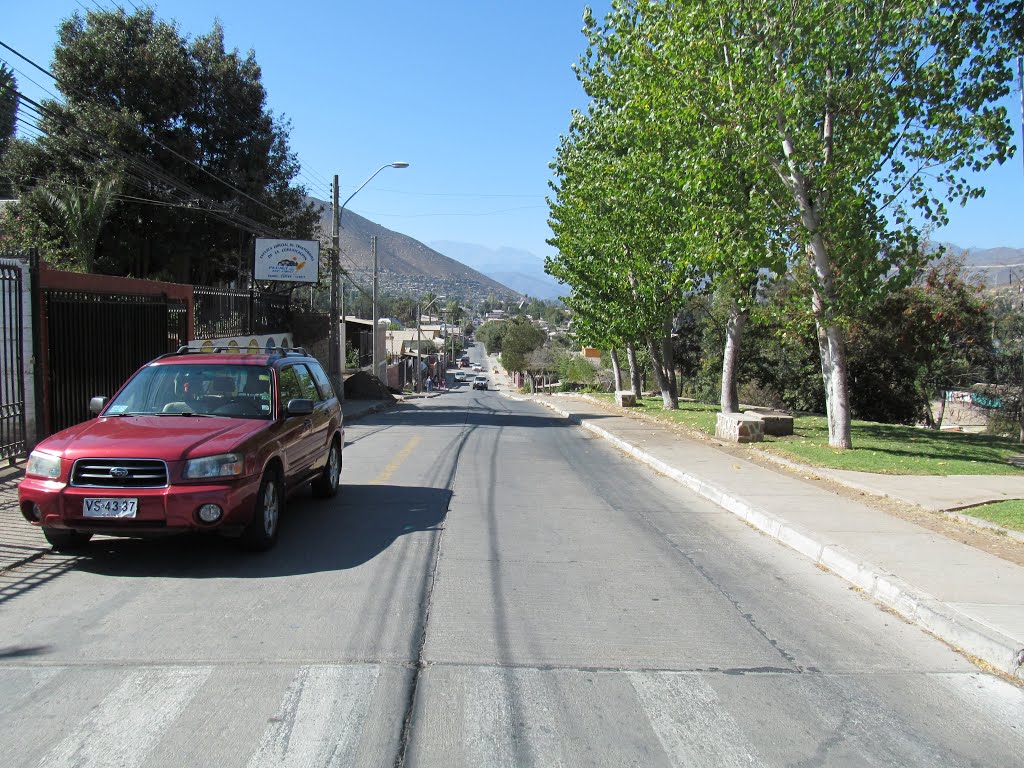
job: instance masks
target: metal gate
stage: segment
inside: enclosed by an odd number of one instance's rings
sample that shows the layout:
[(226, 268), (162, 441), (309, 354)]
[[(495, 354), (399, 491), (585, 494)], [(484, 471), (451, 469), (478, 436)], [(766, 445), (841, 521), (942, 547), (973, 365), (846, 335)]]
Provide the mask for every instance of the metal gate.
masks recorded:
[(105, 294), (58, 290), (46, 290), (46, 303), (49, 367), (48, 430), (52, 433), (89, 419), (88, 401), (95, 396), (112, 396), (130, 375), (151, 359), (188, 343), (186, 327), (187, 309), (185, 303), (162, 296)]
[(24, 342), (23, 327), (24, 323), (23, 306), (22, 269), (18, 263), (11, 261), (0, 261), (0, 460), (11, 460), (25, 453), (26, 420), (23, 357)]

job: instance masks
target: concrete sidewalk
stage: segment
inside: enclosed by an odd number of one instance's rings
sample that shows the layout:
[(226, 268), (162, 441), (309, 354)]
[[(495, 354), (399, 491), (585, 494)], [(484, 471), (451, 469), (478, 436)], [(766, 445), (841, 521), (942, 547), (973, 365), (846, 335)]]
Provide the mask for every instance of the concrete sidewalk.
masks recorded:
[[(703, 441), (687, 438), (657, 423), (624, 416), (579, 398), (542, 396), (533, 399), (606, 439), (644, 463), (679, 482), (824, 567), (836, 573), (881, 602), (956, 647), (987, 662), (1003, 672), (1024, 679), (1024, 568), (866, 505), (806, 483), (793, 476), (728, 454)], [(1021, 478), (1009, 478), (1017, 484), (1012, 490), (1020, 490)]]
[[(18, 510), (17, 485), (24, 473), (24, 460), (16, 466), (0, 465), (0, 572), (31, 561), (51, 549), (40, 529), (26, 522)], [(396, 405), (387, 401), (347, 400), (343, 402), (343, 412), (347, 424), (369, 414), (385, 410)]]

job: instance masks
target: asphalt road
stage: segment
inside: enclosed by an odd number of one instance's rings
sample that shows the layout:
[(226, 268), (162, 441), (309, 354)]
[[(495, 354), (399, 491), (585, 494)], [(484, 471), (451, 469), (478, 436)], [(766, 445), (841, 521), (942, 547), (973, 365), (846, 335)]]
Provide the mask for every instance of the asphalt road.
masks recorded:
[(341, 496), (325, 503), (305, 494), (292, 500), (277, 549), (261, 555), (242, 554), (225, 541), (95, 541), (83, 556), (48, 555), (0, 579), (0, 764), (7, 766), (356, 766), (1013, 765), (1024, 755), (1024, 695), (782, 547), (538, 406), (462, 388), (349, 425)]

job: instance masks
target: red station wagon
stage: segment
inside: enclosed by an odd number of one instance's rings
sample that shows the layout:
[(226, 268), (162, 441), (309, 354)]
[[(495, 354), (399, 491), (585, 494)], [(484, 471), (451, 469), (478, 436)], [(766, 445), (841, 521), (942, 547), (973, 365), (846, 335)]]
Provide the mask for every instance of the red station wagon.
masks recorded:
[(247, 549), (264, 550), (274, 545), (287, 495), (309, 481), (316, 496), (334, 497), (340, 482), (344, 428), (340, 403), (319, 362), (300, 349), (278, 350), (271, 354), (225, 354), (226, 350), (205, 353), (184, 347), (147, 364), (132, 376), (112, 399), (96, 398), (89, 405), (98, 417), (47, 437), (32, 452), (18, 490), (21, 513), (31, 523), (41, 527), (48, 541), (58, 550), (82, 546), (95, 534), (149, 537), (185, 532), (213, 532), (238, 539)]

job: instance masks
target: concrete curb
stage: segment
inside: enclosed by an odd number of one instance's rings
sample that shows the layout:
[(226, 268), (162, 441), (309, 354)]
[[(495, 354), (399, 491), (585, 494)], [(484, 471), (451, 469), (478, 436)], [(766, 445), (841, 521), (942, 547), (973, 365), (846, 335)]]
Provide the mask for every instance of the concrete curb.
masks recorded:
[(990, 664), (1010, 676), (1019, 677), (1021, 666), (1018, 662), (1022, 642), (973, 620), (954, 608), (840, 547), (821, 540), (815, 534), (756, 507), (742, 498), (700, 478), (672, 467), (597, 425), (543, 400), (536, 400), (568, 420), (608, 440), (623, 451), (735, 515), (749, 524), (846, 580), (909, 620), (957, 648)]
[(346, 423), (356, 421), (366, 416), (384, 411), (397, 406), (401, 403), (397, 401), (393, 403), (383, 402), (379, 402), (363, 410), (350, 414), (345, 414), (344, 418)]

